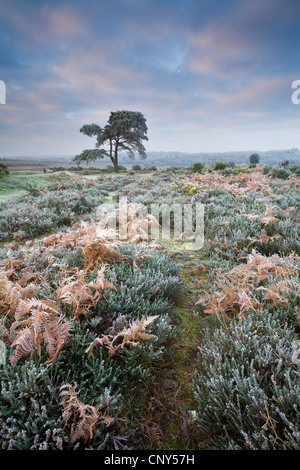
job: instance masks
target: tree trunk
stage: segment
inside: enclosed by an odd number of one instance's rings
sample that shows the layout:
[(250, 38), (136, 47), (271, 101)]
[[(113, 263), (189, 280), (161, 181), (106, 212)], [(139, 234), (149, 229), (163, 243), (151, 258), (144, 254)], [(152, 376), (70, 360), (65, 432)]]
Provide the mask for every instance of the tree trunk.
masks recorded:
[(115, 172), (118, 172), (119, 171), (118, 167), (118, 163), (117, 159), (114, 158), (113, 161), (114, 168)]
[(119, 171), (118, 166), (118, 150), (119, 142), (117, 141), (115, 145), (114, 154), (113, 162), (115, 171), (117, 172)]
[(117, 172), (118, 172), (118, 145), (116, 142), (114, 150), (114, 156), (113, 153), (113, 143), (111, 139), (110, 140), (110, 150), (109, 155), (114, 167), (114, 171)]

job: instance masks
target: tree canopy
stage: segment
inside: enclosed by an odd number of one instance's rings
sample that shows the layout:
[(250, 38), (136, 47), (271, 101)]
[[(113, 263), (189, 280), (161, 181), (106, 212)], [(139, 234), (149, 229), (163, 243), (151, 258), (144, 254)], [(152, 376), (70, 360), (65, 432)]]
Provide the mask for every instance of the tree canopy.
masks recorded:
[(108, 122), (103, 128), (96, 124), (83, 125), (80, 130), (81, 133), (90, 137), (96, 137), (95, 149), (89, 150), (85, 150), (80, 154), (75, 156), (72, 160), (78, 164), (84, 162), (88, 163), (104, 156), (108, 156), (111, 160), (116, 171), (118, 171), (118, 163), (119, 151), (126, 151), (130, 159), (134, 159), (136, 153), (138, 153), (141, 159), (146, 159), (146, 153), (142, 140), (148, 140), (146, 120), (142, 113), (134, 111), (122, 111), (111, 112)]
[(255, 165), (259, 163), (260, 157), (257, 153), (253, 153), (255, 154), (250, 155), (249, 160), (250, 158), (250, 163), (251, 165)]

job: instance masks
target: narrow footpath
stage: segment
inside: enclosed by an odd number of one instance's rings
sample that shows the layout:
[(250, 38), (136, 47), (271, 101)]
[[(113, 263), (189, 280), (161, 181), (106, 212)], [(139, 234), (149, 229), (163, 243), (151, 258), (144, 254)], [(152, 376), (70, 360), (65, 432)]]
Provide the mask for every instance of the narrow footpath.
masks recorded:
[(205, 439), (195, 422), (195, 415), (196, 405), (193, 392), (193, 381), (196, 369), (196, 362), (198, 349), (200, 342), (201, 330), (205, 322), (201, 316), (195, 304), (199, 297), (199, 291), (207, 281), (207, 271), (197, 251), (178, 251), (171, 254), (173, 261), (181, 267), (180, 275), (185, 289), (179, 304), (175, 310), (175, 323), (180, 333), (179, 339), (174, 346), (172, 358), (169, 364), (166, 364), (162, 372), (161, 382), (153, 391), (153, 399), (150, 412), (151, 418), (145, 427), (144, 431), (149, 438), (149, 448), (167, 450), (184, 450), (201, 448), (201, 444)]

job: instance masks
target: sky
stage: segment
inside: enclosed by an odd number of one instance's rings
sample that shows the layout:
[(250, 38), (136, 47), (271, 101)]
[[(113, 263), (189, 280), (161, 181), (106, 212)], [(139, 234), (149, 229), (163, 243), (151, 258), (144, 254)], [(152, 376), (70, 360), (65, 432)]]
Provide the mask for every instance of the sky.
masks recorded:
[(292, 82), (300, 79), (300, 0), (294, 0), (40, 0), (0, 0), (0, 78), (6, 85), (6, 104), (0, 104), (0, 156), (77, 155), (84, 149), (94, 147), (95, 139), (82, 135), (79, 131), (82, 125), (94, 123), (104, 127), (112, 111), (124, 110), (141, 111), (147, 120), (149, 142), (145, 143), (146, 151), (213, 152), (245, 150), (270, 150), (300, 147), (300, 106), (292, 103)]

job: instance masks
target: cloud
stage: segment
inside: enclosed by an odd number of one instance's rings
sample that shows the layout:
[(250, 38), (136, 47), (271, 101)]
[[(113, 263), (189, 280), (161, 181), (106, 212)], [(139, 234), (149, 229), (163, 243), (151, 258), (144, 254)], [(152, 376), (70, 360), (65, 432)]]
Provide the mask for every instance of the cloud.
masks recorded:
[[(13, 29), (16, 33), (12, 38), (12, 42), (25, 49), (33, 45), (47, 48), (51, 46), (50, 41), (55, 44), (56, 40), (67, 39), (73, 39), (77, 37), (82, 37), (87, 31), (87, 27), (84, 17), (72, 7), (71, 2), (65, 3), (54, 1), (22, 1), (16, 2), (3, 2), (1, 9), (2, 14), (9, 20), (6, 29)], [(23, 43), (24, 38), (27, 38)]]
[(252, 142), (255, 132), (259, 133), (262, 144), (267, 145), (270, 133), (263, 138), (262, 128), (274, 129), (274, 139), (278, 138), (279, 123), (288, 145), (291, 134), (291, 114), (295, 118), (296, 106), (292, 107), (290, 85), (293, 80), (298, 79), (299, 3), (288, 0), (237, 1), (143, 0), (85, 1), (21, 0), (17, 2), (2, 1), (0, 24), (1, 53), (0, 78), (7, 84), (7, 105), (0, 108), (0, 125), (3, 131), (0, 140), (3, 150), (13, 154), (25, 141), (27, 150), (39, 154), (47, 144), (50, 153), (77, 153), (88, 144), (85, 138), (78, 132), (82, 124), (96, 122), (104, 126), (112, 110), (129, 109), (143, 112), (147, 120), (150, 138), (147, 146), (149, 150), (160, 147), (180, 150), (197, 151), (201, 141), (212, 150), (223, 143), (237, 145), (240, 141), (233, 135), (243, 135), (243, 147)]
[(87, 26), (82, 16), (76, 13), (72, 9), (70, 5), (65, 5), (61, 7), (58, 7), (53, 10), (44, 11), (43, 15), (47, 24), (48, 22), (50, 34), (54, 34), (59, 36), (63, 38), (68, 37), (68, 38), (76, 36), (85, 34), (87, 31)]

